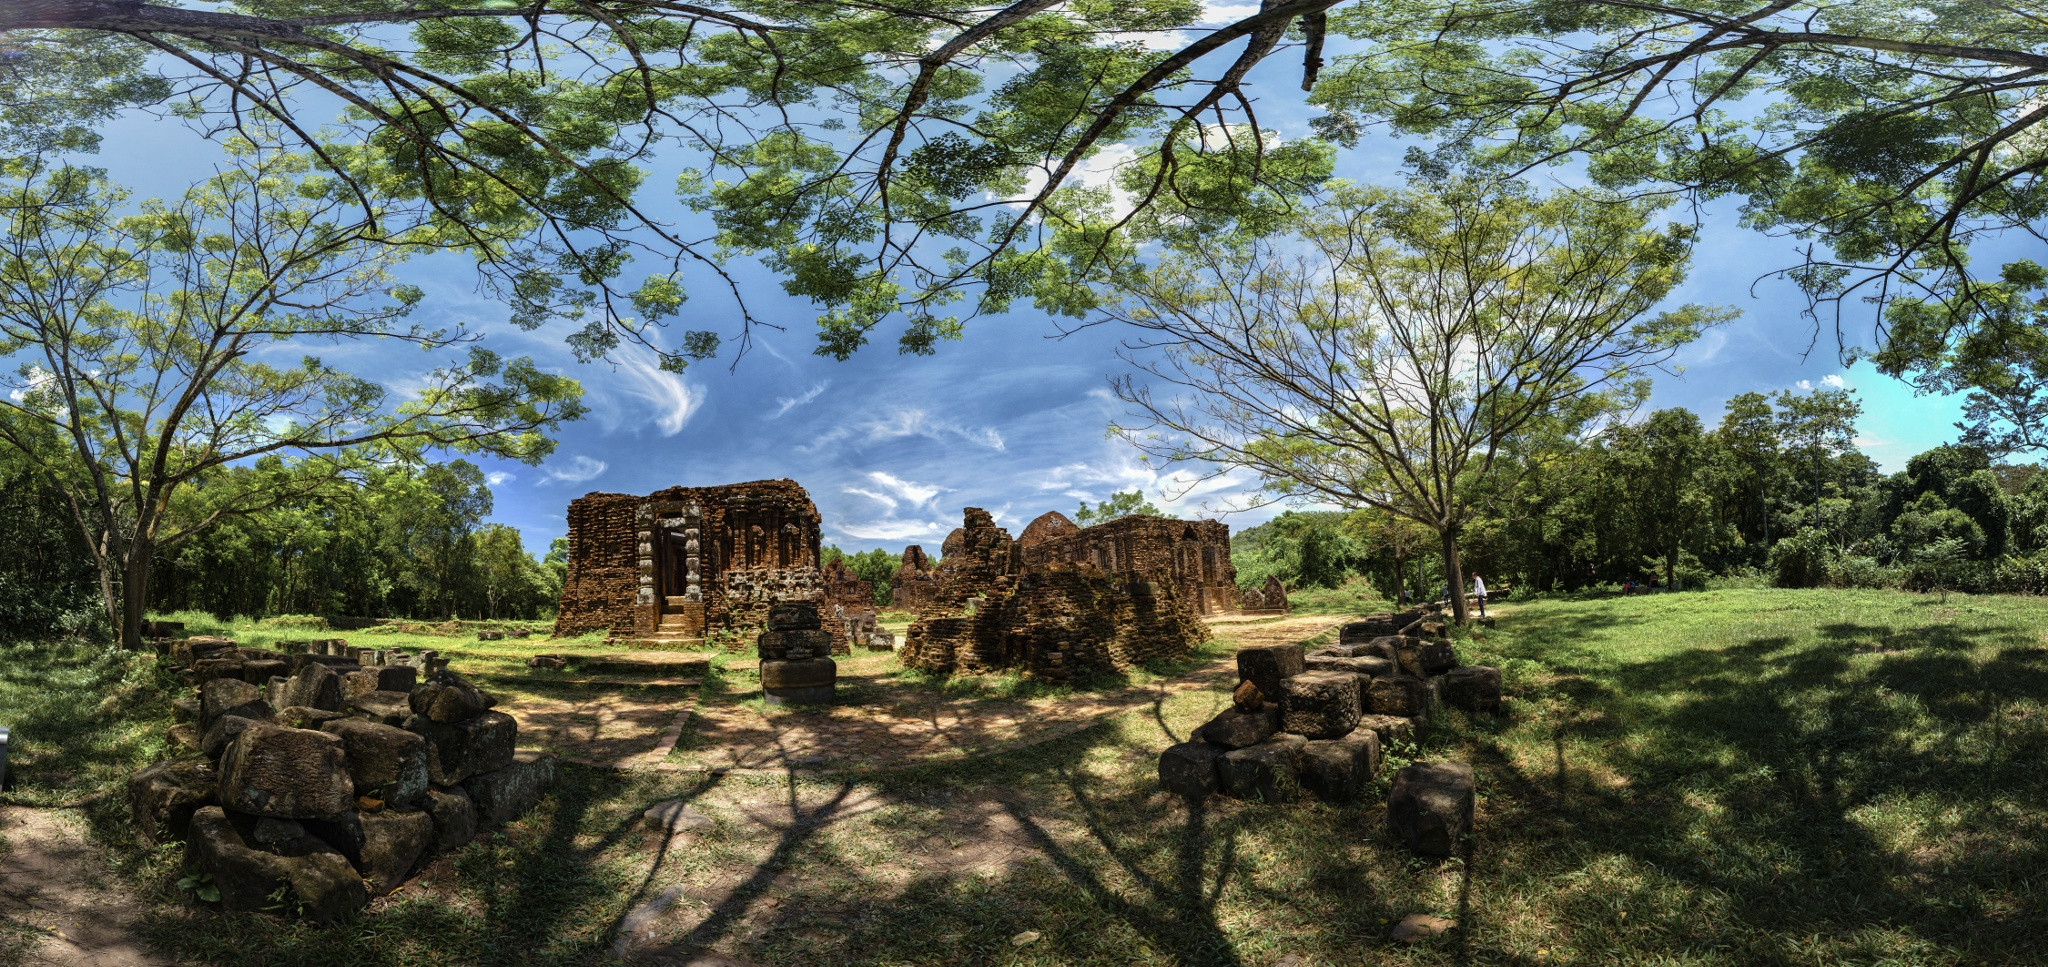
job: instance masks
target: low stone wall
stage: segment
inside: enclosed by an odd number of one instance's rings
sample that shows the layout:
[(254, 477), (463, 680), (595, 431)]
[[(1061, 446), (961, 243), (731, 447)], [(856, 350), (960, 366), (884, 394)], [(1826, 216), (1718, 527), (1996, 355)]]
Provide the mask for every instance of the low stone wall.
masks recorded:
[(312, 642), (296, 653), (238, 647), (228, 639), (202, 638), (177, 641), (171, 649), (197, 693), (180, 701), (170, 744), (181, 756), (149, 766), (131, 778), (127, 787), (139, 834), (151, 841), (184, 841), (186, 869), (229, 910), (277, 912), (329, 924), (357, 916), (372, 898), (390, 893), (432, 858), (524, 813), (539, 801), (554, 779), (554, 758), (516, 753), (517, 723), (431, 652), (414, 656), (351, 648), (337, 638)]

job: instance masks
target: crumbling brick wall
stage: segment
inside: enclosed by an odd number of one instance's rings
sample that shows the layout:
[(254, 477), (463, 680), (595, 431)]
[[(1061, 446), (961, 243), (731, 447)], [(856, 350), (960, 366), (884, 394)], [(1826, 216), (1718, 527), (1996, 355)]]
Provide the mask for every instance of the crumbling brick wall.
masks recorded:
[(691, 633), (760, 627), (768, 605), (777, 600), (819, 600), (826, 591), (820, 568), (820, 516), (806, 491), (793, 480), (777, 479), (713, 487), (673, 487), (643, 496), (591, 492), (568, 507), (569, 563), (555, 629), (556, 635), (573, 635), (607, 628), (616, 633), (649, 634), (661, 627), (663, 614), (688, 614)]
[(1038, 678), (1061, 681), (1084, 669), (1127, 670), (1152, 660), (1186, 655), (1208, 635), (1205, 624), (1172, 585), (1116, 578), (1091, 565), (1057, 562), (1017, 574), (1001, 576), (979, 595), (970, 613), (924, 617), (912, 625), (900, 654), (905, 665), (934, 673), (972, 672), (1014, 667)]
[(839, 558), (826, 563), (821, 572), (827, 606), (823, 610), (829, 613), (834, 604), (846, 612), (855, 613), (873, 608), (874, 587), (871, 581), (859, 577), (849, 570)]
[(1027, 533), (1045, 523), (1041, 539), (1020, 542), (1024, 565), (1035, 568), (1056, 561), (1091, 564), (1109, 573), (1171, 585), (1201, 614), (1237, 611), (1240, 606), (1234, 567), (1230, 560), (1228, 526), (1213, 520), (1184, 521), (1143, 515), (1128, 516), (1086, 528), (1065, 529), (1058, 525), (1066, 519), (1051, 513), (1035, 521)]
[(921, 545), (909, 545), (903, 552), (900, 565), (892, 582), (892, 596), (889, 607), (895, 610), (921, 613), (932, 605), (941, 577), (937, 570), (929, 561)]

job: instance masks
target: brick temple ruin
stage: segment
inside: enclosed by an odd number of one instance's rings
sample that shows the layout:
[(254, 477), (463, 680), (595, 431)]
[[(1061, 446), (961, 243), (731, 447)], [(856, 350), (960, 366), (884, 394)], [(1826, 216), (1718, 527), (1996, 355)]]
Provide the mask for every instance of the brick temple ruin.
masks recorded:
[[(1154, 659), (1184, 655), (1207, 636), (1196, 602), (1228, 600), (1220, 595), (1204, 593), (1199, 570), (1182, 575), (1163, 565), (1178, 559), (1172, 553), (1136, 555), (1132, 546), (1106, 539), (1100, 546), (1127, 569), (1113, 572), (1092, 558), (1088, 543), (1060, 544), (1090, 534), (1055, 513), (1041, 518), (1025, 531), (1032, 543), (1014, 539), (984, 509), (967, 508), (963, 527), (950, 534), (921, 618), (911, 626), (901, 653), (904, 664), (935, 674), (1014, 667), (1041, 679), (1064, 680), (1083, 668), (1124, 670)], [(1115, 536), (1154, 532), (1151, 528), (1124, 528), (1109, 532)], [(1185, 560), (1201, 562), (1199, 552)]]
[(1055, 510), (1032, 521), (1017, 540), (1025, 567), (1041, 568), (1055, 562), (1086, 563), (1109, 573), (1172, 586), (1199, 614), (1231, 613), (1240, 609), (1235, 567), (1231, 564), (1228, 526), (1212, 520), (1185, 521), (1146, 515), (1127, 516), (1083, 529)]
[(693, 639), (721, 631), (764, 627), (769, 606), (780, 601), (823, 601), (828, 587), (820, 564), (820, 516), (808, 493), (793, 480), (778, 479), (711, 487), (673, 487), (642, 496), (591, 492), (572, 502), (568, 510), (569, 563), (554, 633), (564, 637), (607, 628), (620, 637)]

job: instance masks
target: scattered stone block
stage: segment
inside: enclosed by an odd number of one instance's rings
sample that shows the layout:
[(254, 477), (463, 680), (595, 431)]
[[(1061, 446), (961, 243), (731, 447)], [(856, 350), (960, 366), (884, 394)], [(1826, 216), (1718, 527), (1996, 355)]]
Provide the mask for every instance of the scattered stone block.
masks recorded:
[(525, 813), (537, 804), (553, 781), (556, 769), (556, 759), (549, 754), (521, 753), (507, 766), (472, 776), (462, 783), (473, 804), (479, 824), (484, 827), (499, 826)]
[(1408, 674), (1422, 678), (1444, 673), (1458, 665), (1451, 643), (1447, 641), (1410, 638), (1403, 638), (1404, 643), (1396, 652), (1400, 666)]
[(1364, 709), (1374, 714), (1410, 717), (1426, 713), (1428, 703), (1428, 695), (1423, 680), (1403, 675), (1374, 678), (1366, 688)]
[(1443, 934), (1457, 927), (1457, 921), (1446, 918), (1423, 914), (1410, 914), (1397, 923), (1390, 933), (1390, 938), (1412, 944)]
[(1379, 767), (1381, 755), (1379, 737), (1370, 729), (1358, 729), (1341, 738), (1309, 741), (1303, 745), (1299, 761), (1302, 786), (1327, 803), (1344, 803), (1356, 801), (1363, 797)]
[(822, 627), (822, 620), (814, 602), (782, 602), (771, 605), (767, 613), (767, 626), (769, 631), (798, 631), (817, 630)]
[(1264, 742), (1281, 730), (1281, 709), (1275, 705), (1266, 705), (1256, 712), (1242, 712), (1234, 708), (1225, 710), (1195, 732), (1193, 738), (1198, 741), (1233, 749), (1245, 748)]
[(453, 674), (446, 674), (414, 686), (409, 693), (410, 707), (414, 713), (440, 724), (461, 722), (476, 717), (494, 704), (483, 692)]
[(203, 736), (192, 723), (179, 723), (172, 726), (167, 732), (167, 741), (173, 753), (177, 755), (183, 755), (199, 752)]
[(240, 671), (240, 677), (243, 681), (259, 687), (263, 686), (270, 678), (288, 675), (290, 670), (287, 662), (281, 659), (263, 658), (244, 661)]
[(216, 720), (202, 735), (198, 744), (198, 751), (209, 758), (217, 759), (231, 742), (250, 726), (265, 721), (236, 715), (229, 715)]
[(672, 799), (656, 803), (643, 812), (643, 824), (653, 831), (672, 836), (706, 831), (714, 826), (714, 821), (709, 817), (692, 809), (684, 799)]
[(351, 711), (364, 715), (381, 724), (402, 727), (406, 719), (412, 715), (409, 692), (379, 690), (356, 696), (349, 701)]
[(301, 706), (328, 711), (341, 711), (343, 707), (340, 676), (327, 665), (315, 662), (302, 665), (285, 683), (281, 690), (279, 706)]
[(1305, 671), (1282, 681), (1279, 695), (1282, 714), (1281, 728), (1286, 732), (1314, 739), (1334, 739), (1348, 734), (1355, 728), (1360, 714), (1360, 679), (1354, 674), (1337, 671)]
[(399, 728), (362, 719), (346, 718), (324, 724), (323, 730), (340, 737), (343, 742), (349, 774), (358, 796), (373, 796), (388, 806), (409, 806), (426, 793), (428, 782), (426, 741), (418, 734)]
[(807, 630), (773, 631), (763, 633), (757, 640), (760, 657), (764, 661), (801, 661), (825, 657), (832, 655), (833, 637), (830, 632), (820, 629)]
[(1228, 794), (1243, 800), (1276, 803), (1293, 800), (1299, 787), (1298, 756), (1308, 740), (1301, 736), (1282, 734), (1262, 744), (1229, 752), (1218, 758), (1219, 785)]
[(227, 745), (220, 762), (220, 803), (227, 809), (252, 815), (285, 818), (336, 818), (354, 810), (354, 790), (343, 760), (343, 744), (338, 737), (319, 731), (291, 729), (266, 723), (252, 723)]
[(1395, 775), (1388, 797), (1388, 814), (1391, 829), (1411, 851), (1423, 856), (1445, 857), (1454, 853), (1461, 838), (1471, 831), (1475, 800), (1473, 773), (1469, 763), (1432, 762), (1412, 764)]
[(360, 821), (363, 833), (362, 846), (358, 855), (351, 859), (373, 898), (387, 895), (401, 885), (434, 841), (436, 830), (432, 819), (425, 811), (385, 809), (361, 814)]
[(199, 808), (216, 804), (219, 775), (213, 762), (201, 755), (158, 762), (129, 777), (127, 788), (137, 833), (146, 841), (152, 843), (184, 838), (194, 813)]
[(513, 762), (517, 723), (509, 716), (498, 712), (485, 712), (468, 720), (443, 724), (416, 714), (408, 719), (406, 728), (419, 734), (427, 741), (429, 779), (436, 785), (456, 785), (475, 775), (504, 768)]
[(475, 838), (477, 831), (476, 811), (469, 795), (460, 787), (431, 786), (425, 797), (424, 808), (434, 824), (434, 850), (449, 851), (463, 846)]
[(202, 733), (209, 729), (222, 717), (233, 715), (246, 718), (267, 720), (271, 718), (271, 709), (258, 687), (238, 679), (216, 678), (204, 682), (200, 687), (199, 711), (197, 724)]
[(1389, 660), (1375, 656), (1361, 657), (1346, 657), (1311, 655), (1303, 659), (1307, 671), (1335, 671), (1361, 676), (1368, 679), (1385, 675), (1399, 673), (1399, 666)]
[(1439, 681), (1441, 699), (1447, 705), (1473, 712), (1498, 713), (1501, 706), (1501, 675), (1498, 669), (1486, 666), (1466, 666), (1447, 671)]
[(347, 717), (344, 713), (317, 709), (300, 706), (288, 706), (279, 710), (275, 718), (276, 723), (291, 728), (319, 730), (326, 723)]
[(1396, 743), (1413, 746), (1427, 734), (1426, 719), (1415, 717), (1405, 717), (1375, 714), (1365, 714), (1360, 717), (1358, 729), (1375, 732), (1382, 748)]
[(281, 856), (252, 847), (239, 833), (219, 805), (197, 809), (192, 818), (186, 864), (191, 871), (208, 875), (220, 894), (222, 907), (232, 911), (263, 911), (276, 905), (272, 897), (283, 888), (288, 907), (300, 908), (307, 919), (324, 925), (350, 920), (365, 908), (369, 899), (362, 881), (345, 857), (334, 851), (316, 851), (298, 856)]
[(375, 672), (377, 679), (377, 691), (410, 692), (418, 682), (418, 669), (407, 665), (380, 665), (369, 670)]
[(1260, 711), (1266, 704), (1265, 696), (1253, 682), (1241, 681), (1233, 692), (1233, 708), (1238, 712), (1251, 713)]
[(191, 696), (182, 696), (172, 701), (174, 721), (179, 723), (194, 722), (199, 718), (200, 704), (198, 698)]
[(1237, 662), (1240, 680), (1252, 682), (1264, 697), (1276, 700), (1282, 693), (1281, 682), (1305, 671), (1303, 648), (1298, 644), (1276, 644), (1249, 647), (1238, 651)]
[(1219, 762), (1226, 750), (1204, 742), (1185, 742), (1171, 746), (1162, 753), (1158, 765), (1161, 786), (1170, 792), (1191, 800), (1200, 800), (1217, 791), (1220, 785)]

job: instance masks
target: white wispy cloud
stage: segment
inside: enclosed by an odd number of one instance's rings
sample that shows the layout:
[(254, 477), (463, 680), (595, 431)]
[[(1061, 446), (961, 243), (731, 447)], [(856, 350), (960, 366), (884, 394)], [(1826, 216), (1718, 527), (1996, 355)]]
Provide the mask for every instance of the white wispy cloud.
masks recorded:
[(1845, 388), (1847, 384), (1843, 376), (1836, 374), (1830, 374), (1822, 378), (1821, 383), (1826, 386), (1835, 389)]
[(934, 485), (919, 483), (902, 479), (886, 472), (873, 471), (866, 474), (869, 479), (886, 490), (914, 506), (927, 504), (942, 492), (942, 488)]
[(486, 474), (486, 481), (489, 486), (496, 487), (509, 483), (517, 479), (515, 474), (503, 471), (494, 471)]
[(545, 473), (545, 482), (583, 483), (591, 480), (602, 474), (609, 467), (607, 462), (582, 455), (577, 455), (570, 459), (566, 465), (550, 467)]
[(778, 419), (794, 409), (811, 403), (830, 386), (831, 381), (827, 379), (819, 382), (802, 394), (795, 397), (781, 397), (777, 398), (778, 408), (765, 418), (772, 420)]
[(893, 520), (878, 521), (860, 522), (837, 525), (835, 529), (840, 533), (855, 539), (882, 541), (895, 541), (916, 538), (925, 539), (943, 537), (952, 527), (935, 521)]
[[(634, 346), (630, 351), (622, 349), (613, 353), (621, 386), (625, 393), (642, 401), (642, 405), (631, 407), (630, 412), (650, 416), (655, 427), (665, 436), (675, 436), (701, 406), (704, 393), (678, 374), (662, 370), (652, 352)], [(624, 423), (627, 407), (615, 407), (611, 421), (615, 426)]]
[(1794, 384), (1795, 388), (1804, 391), (1813, 391), (1814, 385), (1811, 380), (1801, 379)]
[(1259, 12), (1260, 4), (1215, 3), (1205, 0), (1198, 23), (1205, 25), (1227, 24), (1237, 22)]
[(993, 428), (971, 426), (933, 415), (921, 409), (898, 407), (874, 418), (854, 423), (842, 424), (798, 449), (807, 452), (813, 452), (855, 440), (865, 444), (873, 444), (919, 436), (941, 442), (963, 442), (1001, 452), (1007, 447), (1001, 434)]
[(863, 497), (881, 504), (893, 513), (900, 504), (896, 499), (886, 494), (864, 488), (850, 487), (843, 487), (842, 492), (852, 495)]

